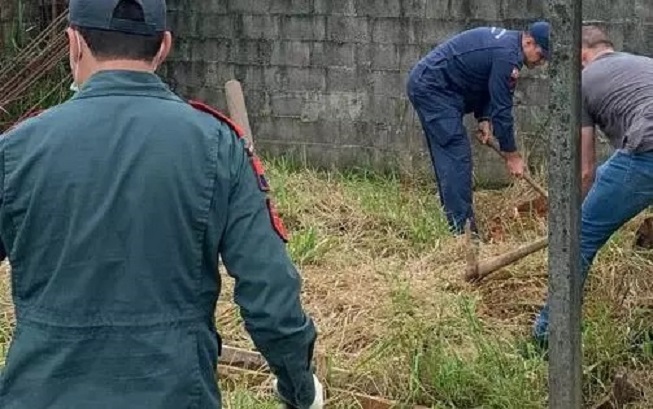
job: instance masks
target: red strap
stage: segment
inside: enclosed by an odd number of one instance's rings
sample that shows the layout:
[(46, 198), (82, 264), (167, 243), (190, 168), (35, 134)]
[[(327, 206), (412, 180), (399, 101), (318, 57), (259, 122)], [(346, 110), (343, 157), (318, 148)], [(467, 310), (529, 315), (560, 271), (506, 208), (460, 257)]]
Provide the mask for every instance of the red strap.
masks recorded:
[(245, 134), (242, 128), (226, 115), (221, 112), (215, 108), (208, 105), (202, 102), (195, 100), (189, 100), (188, 103), (194, 108), (201, 111), (209, 114), (221, 121), (226, 123), (229, 125), (239, 138), (244, 138)]
[[(236, 134), (240, 139), (244, 139), (245, 135), (243, 129), (230, 118), (218, 110), (202, 102), (190, 99), (189, 103), (193, 108), (206, 113), (227, 124)], [(254, 153), (251, 145), (247, 143), (246, 148), (247, 154), (250, 159), (250, 163), (257, 179), (258, 188), (267, 194), (271, 189), (266, 179), (264, 167), (261, 161)], [(274, 230), (286, 244), (289, 240), (289, 235), (282, 220), (279, 215), (270, 197), (266, 197), (266, 201), (267, 207)]]
[(37, 109), (30, 112), (28, 112), (15, 121), (6, 131), (7, 132), (11, 131), (13, 129), (18, 125), (28, 119), (39, 115), (45, 111), (45, 109)]

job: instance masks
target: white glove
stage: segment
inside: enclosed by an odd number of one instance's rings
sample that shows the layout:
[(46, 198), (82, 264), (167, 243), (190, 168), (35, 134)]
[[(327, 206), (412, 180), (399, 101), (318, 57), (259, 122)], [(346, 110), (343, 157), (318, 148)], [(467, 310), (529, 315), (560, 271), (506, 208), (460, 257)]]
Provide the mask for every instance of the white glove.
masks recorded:
[[(309, 409), (322, 409), (324, 406), (323, 386), (319, 381), (315, 374), (313, 374), (314, 386), (316, 394), (314, 400)], [(275, 393), (279, 394), (277, 387), (279, 381), (275, 378), (273, 381), (273, 386)], [(284, 403), (280, 406), (285, 409), (287, 409), (291, 407)]]

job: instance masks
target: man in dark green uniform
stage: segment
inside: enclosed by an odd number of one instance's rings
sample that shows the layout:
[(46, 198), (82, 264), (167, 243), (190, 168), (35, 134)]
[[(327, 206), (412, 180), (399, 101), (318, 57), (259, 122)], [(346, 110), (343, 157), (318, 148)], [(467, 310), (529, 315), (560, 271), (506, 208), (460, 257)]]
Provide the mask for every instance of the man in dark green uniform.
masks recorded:
[(201, 409), (221, 407), (216, 375), (220, 345), (213, 318), (219, 292), (218, 255), (235, 281), (235, 301), (240, 307), (246, 328), (276, 376), (278, 392), (287, 407), (322, 408), (322, 387), (314, 376), (311, 363), (317, 329), (300, 304), (301, 279), (286, 252), (286, 232), (269, 199), (262, 168), (234, 126), (207, 107), (186, 102), (174, 95), (153, 72), (171, 50), (171, 35), (166, 30), (165, 0), (71, 0), (69, 38), (71, 66), (79, 92), (70, 100), (21, 123), (0, 139), (0, 233), (3, 259), (7, 256), (12, 268), (12, 289), (18, 323), (0, 380), (0, 407), (4, 409)]

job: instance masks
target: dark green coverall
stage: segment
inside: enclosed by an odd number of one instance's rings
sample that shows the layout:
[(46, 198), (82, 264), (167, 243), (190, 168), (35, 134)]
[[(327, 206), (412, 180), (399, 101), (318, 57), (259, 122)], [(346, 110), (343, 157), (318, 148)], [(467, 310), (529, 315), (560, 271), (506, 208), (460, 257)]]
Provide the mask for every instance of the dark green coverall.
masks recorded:
[(239, 304), (249, 334), (279, 379), (280, 393), (299, 407), (309, 407), (315, 396), (310, 364), (317, 330), (300, 305), (300, 278), (286, 251), (284, 241), (273, 227), (264, 192), (260, 188), (243, 144), (229, 126), (178, 98), (155, 74), (125, 71), (105, 71), (94, 75), (74, 98), (24, 122), (2, 136), (0, 147), (0, 236), (12, 268), (12, 286), (17, 318), (16, 330), (0, 380), (0, 409), (210, 409), (221, 407), (215, 372), (221, 343), (214, 324), (214, 313), (221, 284), (217, 273), (219, 254), (229, 274), (235, 278), (235, 301)]

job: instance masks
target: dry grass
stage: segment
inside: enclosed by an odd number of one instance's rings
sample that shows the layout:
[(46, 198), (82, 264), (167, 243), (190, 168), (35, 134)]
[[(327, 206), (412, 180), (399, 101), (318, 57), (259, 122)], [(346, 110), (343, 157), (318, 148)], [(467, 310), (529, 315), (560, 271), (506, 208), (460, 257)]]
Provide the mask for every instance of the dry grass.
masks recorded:
[[(439, 408), (542, 408), (546, 401), (546, 362), (537, 355), (523, 353), (532, 321), (546, 294), (546, 251), (538, 252), (473, 286), (463, 280), (465, 263), (463, 242), (448, 235), (429, 181), (410, 181), (353, 172), (344, 175), (299, 169), (277, 160), (268, 169), (279, 209), (293, 235), (289, 249), (304, 278), (303, 298), (307, 311), (315, 318), (319, 331), (318, 353), (329, 357), (335, 365), (357, 374), (351, 388)], [(584, 318), (585, 392), (588, 403), (603, 396), (615, 371), (623, 366), (646, 384), (652, 356), (650, 346), (634, 349), (628, 341), (639, 328), (646, 328), (653, 303), (653, 257), (630, 247), (639, 218), (625, 226), (602, 251), (590, 278)], [(491, 257), (546, 234), (546, 220), (534, 217), (513, 219), (503, 214), (505, 241), (482, 245), (481, 256)], [(501, 191), (478, 191), (474, 197), (482, 228), (488, 226), (496, 215), (533, 195), (528, 187), (520, 184)], [(217, 314), (218, 328), (229, 345), (251, 348), (251, 343), (242, 326), (237, 307), (232, 303), (231, 279), (223, 273), (225, 284)], [(271, 407), (263, 392), (249, 393), (223, 385), (228, 392), (226, 407), (253, 408)], [(6, 275), (2, 281), (0, 342), (7, 343), (12, 319)], [(632, 407), (651, 407), (651, 400)], [(331, 407), (356, 407), (343, 402)]]

